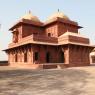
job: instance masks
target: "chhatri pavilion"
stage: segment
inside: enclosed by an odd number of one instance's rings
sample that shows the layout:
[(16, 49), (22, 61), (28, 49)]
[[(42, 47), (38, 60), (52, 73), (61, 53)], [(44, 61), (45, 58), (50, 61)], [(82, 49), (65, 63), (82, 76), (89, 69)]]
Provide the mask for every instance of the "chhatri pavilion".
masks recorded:
[(41, 22), (38, 17), (35, 16), (30, 12), (25, 15), (16, 23), (8, 30), (12, 31), (13, 38), (12, 39), (12, 43), (9, 44), (8, 49), (5, 50), (8, 55), (8, 61), (10, 66), (17, 67), (22, 67), (34, 69), (43, 68), (62, 68), (65, 66), (86, 66), (90, 65), (90, 60), (89, 55), (91, 51), (92, 51), (94, 47), (90, 45), (89, 39), (83, 36), (82, 37), (78, 31), (78, 30), (83, 27), (79, 26), (77, 22), (73, 21), (63, 13), (59, 11), (49, 17), (47, 19), (45, 22)]

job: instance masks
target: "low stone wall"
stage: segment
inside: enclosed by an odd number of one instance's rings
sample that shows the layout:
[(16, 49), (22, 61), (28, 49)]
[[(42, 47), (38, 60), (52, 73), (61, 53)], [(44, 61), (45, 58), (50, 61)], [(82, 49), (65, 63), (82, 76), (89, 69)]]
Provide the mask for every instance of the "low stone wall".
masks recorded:
[(12, 64), (14, 65), (10, 64), (11, 67), (23, 68), (30, 69), (57, 69), (55, 68), (60, 69), (61, 69), (69, 67), (69, 65), (68, 64), (60, 63), (51, 63), (37, 64), (27, 64), (23, 63), (20, 63), (16, 64)]
[(49, 63), (47, 64), (43, 64), (43, 69), (50, 69), (55, 68), (62, 69), (70, 66), (68, 64), (60, 63)]
[(36, 64), (30, 64), (24, 63), (20, 63), (14, 64), (16, 63), (12, 64), (12, 63), (8, 66), (13, 67), (19, 68), (30, 69), (62, 69), (70, 67), (77, 67), (86, 66), (90, 66), (90, 64), (86, 63), (82, 64), (84, 63), (72, 63), (68, 64), (60, 63), (50, 63)]
[(0, 66), (8, 66), (8, 61), (0, 61)]

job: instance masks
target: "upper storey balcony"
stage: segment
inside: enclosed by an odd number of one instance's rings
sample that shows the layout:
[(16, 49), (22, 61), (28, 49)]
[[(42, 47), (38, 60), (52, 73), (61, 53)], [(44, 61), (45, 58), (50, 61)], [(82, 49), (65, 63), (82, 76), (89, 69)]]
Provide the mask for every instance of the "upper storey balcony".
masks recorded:
[(29, 44), (39, 44), (48, 45), (52, 45), (57, 46), (58, 45), (73, 44), (82, 45), (89, 46), (89, 39), (82, 36), (76, 33), (72, 33), (68, 32), (64, 34), (57, 38), (58, 37), (50, 37), (43, 35), (39, 35), (33, 34), (29, 36), (23, 38), (17, 42), (16, 43), (14, 42), (9, 44), (9, 48), (12, 48), (24, 45)]
[(67, 32), (65, 33), (58, 38), (58, 41), (59, 45), (64, 44), (68, 44), (66, 43), (71, 44), (84, 45), (88, 46), (90, 44), (89, 39), (85, 37), (80, 35), (81, 34), (71, 32)]
[(14, 42), (9, 44), (9, 46), (7, 47), (11, 48), (16, 47), (27, 44), (32, 44), (30, 43), (35, 44), (40, 44), (51, 45), (55, 45), (59, 42), (58, 41), (57, 39), (59, 39), (55, 37), (51, 37), (39, 35), (32, 34), (32, 35), (22, 38), (22, 39), (15, 43)]

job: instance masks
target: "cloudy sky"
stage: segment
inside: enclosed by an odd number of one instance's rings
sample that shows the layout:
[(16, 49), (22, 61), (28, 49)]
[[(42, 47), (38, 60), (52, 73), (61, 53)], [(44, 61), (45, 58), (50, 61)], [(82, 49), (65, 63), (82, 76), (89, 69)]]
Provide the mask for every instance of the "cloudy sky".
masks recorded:
[(40, 20), (44, 22), (47, 18), (47, 17), (56, 12), (57, 12), (58, 9), (68, 16), (71, 20), (77, 21), (79, 24), (80, 25), (84, 27), (83, 29), (79, 30), (80, 34), (90, 38), (91, 44), (95, 45), (95, 0), (0, 0), (0, 25), (1, 23), (0, 32), (0, 60), (3, 60), (7, 59), (7, 55), (3, 52), (1, 51), (8, 47), (8, 43), (10, 43), (12, 38), (11, 31), (8, 31), (9, 28), (19, 19), (24, 15), (30, 10), (31, 10), (32, 14), (33, 14), (39, 17)]

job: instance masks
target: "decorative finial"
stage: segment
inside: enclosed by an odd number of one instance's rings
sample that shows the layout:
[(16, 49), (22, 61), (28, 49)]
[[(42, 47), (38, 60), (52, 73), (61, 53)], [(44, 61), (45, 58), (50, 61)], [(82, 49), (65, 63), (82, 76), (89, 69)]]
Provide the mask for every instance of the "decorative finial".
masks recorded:
[(68, 28), (67, 31), (68, 32), (69, 32)]
[(60, 11), (58, 8), (58, 13)]
[(29, 14), (31, 14), (31, 11), (29, 9)]

